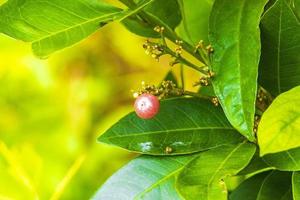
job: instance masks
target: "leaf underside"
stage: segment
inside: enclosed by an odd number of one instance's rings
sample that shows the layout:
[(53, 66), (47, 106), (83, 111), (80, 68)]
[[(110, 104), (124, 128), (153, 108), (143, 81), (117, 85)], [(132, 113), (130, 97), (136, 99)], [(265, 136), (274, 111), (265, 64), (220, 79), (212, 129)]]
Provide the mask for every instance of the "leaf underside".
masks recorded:
[(108, 199), (111, 200), (125, 200), (142, 199), (169, 200), (179, 200), (181, 199), (175, 189), (175, 177), (184, 166), (197, 155), (190, 155), (188, 156), (157, 157), (149, 156), (141, 156), (133, 160), (108, 179), (108, 181), (102, 186), (93, 199), (98, 200)]

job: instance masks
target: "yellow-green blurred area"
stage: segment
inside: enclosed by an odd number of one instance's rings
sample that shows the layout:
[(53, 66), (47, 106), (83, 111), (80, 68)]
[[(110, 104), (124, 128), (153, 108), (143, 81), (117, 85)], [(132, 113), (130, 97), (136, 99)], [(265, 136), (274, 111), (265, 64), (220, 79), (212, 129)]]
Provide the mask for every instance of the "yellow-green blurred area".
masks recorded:
[[(48, 60), (40, 60), (33, 55), (29, 44), (0, 35), (0, 195), (0, 199), (29, 199), (89, 199), (110, 175), (136, 155), (127, 152), (118, 148), (97, 143), (97, 137), (123, 116), (132, 110), (133, 101), (131, 90), (139, 87), (142, 80), (148, 83), (157, 84), (162, 80), (170, 68), (168, 63), (171, 59), (167, 57), (158, 62), (145, 54), (142, 45), (145, 39), (132, 34), (121, 25), (116, 23), (112, 23), (77, 45), (53, 55)], [(198, 77), (186, 71), (186, 77), (192, 81)], [(178, 74), (177, 66), (173, 70)]]

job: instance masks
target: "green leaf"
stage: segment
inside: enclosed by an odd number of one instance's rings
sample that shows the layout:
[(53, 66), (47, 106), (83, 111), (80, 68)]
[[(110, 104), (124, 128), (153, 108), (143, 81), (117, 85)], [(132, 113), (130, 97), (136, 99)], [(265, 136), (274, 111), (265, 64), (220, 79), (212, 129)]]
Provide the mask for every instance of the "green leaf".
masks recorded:
[(264, 172), (266, 173), (258, 174), (246, 180), (240, 185), (230, 194), (229, 199), (232, 200), (257, 200), (257, 197), (260, 190), (261, 186), (268, 174), (268, 172)]
[(293, 196), (294, 200), (300, 200), (300, 172), (294, 172), (292, 176), (292, 184)]
[(293, 200), (292, 196), (291, 177), (291, 173), (275, 171), (273, 171), (266, 177), (261, 187), (257, 197), (257, 200), (272, 200), (276, 199), (285, 200)]
[(11, 0), (0, 7), (0, 18), (4, 20), (0, 20), (0, 32), (8, 35), (16, 39), (22, 40), (26, 42), (32, 42), (32, 47), (35, 54), (41, 58), (45, 58), (54, 52), (75, 44), (93, 33), (99, 28), (109, 22), (116, 19), (120, 20), (137, 12), (145, 6), (152, 2), (154, 0), (144, 0), (138, 7), (131, 11), (127, 11), (123, 12), (119, 9), (103, 2), (104, 1), (88, 0), (78, 0), (74, 1), (68, 0), (63, 1), (59, 0), (45, 0), (41, 1), (31, 0)]
[(209, 0), (202, 0), (198, 1), (192, 0), (178, 0), (180, 7), (182, 15), (182, 22), (178, 28), (178, 32), (182, 39), (186, 40), (188, 42), (193, 45), (195, 45), (201, 40), (208, 42), (208, 25), (209, 17), (213, 2)]
[(257, 151), (248, 165), (241, 171), (236, 175), (242, 176), (246, 176), (248, 178), (260, 173), (274, 169), (274, 167), (269, 166), (259, 155), (258, 151)]
[(269, 165), (279, 170), (284, 171), (296, 171), (300, 170), (300, 148), (294, 148), (296, 149), (292, 149), (285, 151), (281, 152), (272, 154), (268, 154), (263, 157), (264, 161)]
[(166, 148), (172, 149), (172, 154), (183, 154), (197, 152), (219, 146), (224, 144), (240, 142), (242, 138), (239, 135), (231, 126), (222, 112), (221, 108), (213, 106), (210, 101), (194, 98), (176, 98), (174, 99), (169, 99), (161, 102), (160, 111), (154, 118), (146, 120), (140, 118), (134, 113), (130, 113), (119, 121), (98, 138), (98, 141), (119, 146), (126, 149), (147, 154), (162, 155), (166, 154)]
[(246, 143), (245, 142), (235, 145), (226, 145), (203, 152), (200, 153), (198, 157), (191, 161), (183, 170), (179, 175), (176, 184), (177, 189), (185, 199), (189, 200), (189, 199), (193, 200), (198, 199), (214, 200), (219, 199), (217, 200), (227, 199), (227, 190), (225, 184), (221, 179), (225, 178), (227, 176), (231, 176), (236, 174), (248, 164), (255, 152), (256, 148), (254, 144)]
[(209, 86), (201, 86), (199, 89), (199, 93), (202, 95), (213, 97), (216, 96), (212, 85), (207, 85)]
[(228, 119), (234, 127), (251, 141), (255, 140), (253, 129), (255, 109), (255, 103), (257, 88), (258, 67), (260, 55), (260, 38), (259, 23), (262, 12), (267, 0), (215, 0), (210, 17), (209, 28), (209, 38), (214, 50), (212, 64), (212, 71), (216, 74), (212, 81), (213, 82), (214, 90), (219, 99), (222, 106)]
[(298, 147), (300, 146), (300, 91), (300, 87), (296, 87), (278, 96), (264, 113), (259, 124), (257, 138), (258, 136), (258, 143), (260, 147), (260, 154), (263, 155), (270, 153), (274, 153), (287, 150)]
[(269, 91), (272, 95), (276, 96), (300, 84), (300, 58), (298, 53), (300, 50), (300, 18), (294, 14), (293, 4), (289, 5), (287, 0), (278, 0), (268, 10), (264, 15), (261, 22), (262, 53), (260, 67), (260, 78), (259, 78), (261, 85)]
[[(178, 0), (165, 0), (163, 1), (155, 1), (146, 7), (145, 7), (144, 11), (159, 18), (163, 23), (169, 27), (169, 28), (174, 29), (178, 26), (181, 20), (181, 15), (177, 1)], [(123, 23), (128, 30), (138, 35), (144, 36), (145, 37), (149, 37), (156, 38), (160, 37), (160, 34), (154, 31), (154, 27), (158, 25), (159, 24), (153, 24), (136, 16), (133, 16), (123, 21)], [(131, 3), (127, 0), (121, 0), (124, 4), (131, 8), (135, 5)], [(140, 2), (136, 0), (133, 2), (135, 3)]]
[(103, 199), (112, 200), (131, 200), (135, 199), (164, 200), (174, 200), (181, 199), (177, 193), (175, 189), (175, 177), (182, 169), (188, 162), (195, 158), (196, 155), (190, 155), (188, 156), (157, 157), (147, 156), (141, 156), (133, 160), (107, 180), (108, 181), (102, 186), (93, 199), (98, 200), (105, 200)]

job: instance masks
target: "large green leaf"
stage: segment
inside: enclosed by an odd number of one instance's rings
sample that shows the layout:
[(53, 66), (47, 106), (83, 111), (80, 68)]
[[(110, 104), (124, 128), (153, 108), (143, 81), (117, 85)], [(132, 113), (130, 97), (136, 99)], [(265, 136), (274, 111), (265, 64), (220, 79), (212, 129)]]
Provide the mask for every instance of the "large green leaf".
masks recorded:
[(263, 157), (264, 161), (270, 165), (270, 166), (274, 167), (279, 170), (284, 171), (296, 171), (300, 170), (300, 148), (294, 148), (296, 149), (292, 149), (285, 151), (281, 152), (272, 154), (268, 154)]
[[(160, 19), (166, 26), (167, 24), (169, 28), (174, 29), (178, 26), (181, 20), (181, 15), (179, 7), (177, 0), (165, 0), (161, 1), (157, 0), (146, 7), (145, 7), (144, 11), (153, 15)], [(159, 24), (153, 24), (137, 16), (133, 16), (123, 21), (123, 23), (128, 30), (136, 34), (146, 37), (150, 37), (155, 38), (160, 37), (160, 34), (154, 31), (154, 27)], [(139, 2), (140, 1), (134, 0), (121, 0), (124, 4), (131, 8), (133, 8), (135, 4)]]
[(210, 0), (178, 0), (179, 4), (181, 5), (180, 7), (182, 15), (182, 20), (183, 20), (181, 24), (178, 28), (179, 35), (185, 40), (189, 42), (190, 44), (195, 45), (201, 40), (208, 42), (208, 25), (209, 17), (211, 9), (213, 2)]
[(265, 173), (259, 174), (256, 175), (246, 180), (240, 185), (230, 194), (229, 199), (232, 200), (257, 200), (257, 197), (260, 190), (261, 186), (268, 174), (266, 171)]
[(38, 56), (43, 58), (54, 52), (75, 44), (88, 36), (105, 24), (115, 19), (125, 18), (125, 17), (135, 13), (154, 0), (145, 0), (133, 11), (122, 11), (103, 2), (103, 0), (99, 1), (93, 0), (75, 0), (77, 1), (67, 0), (63, 1), (59, 0), (45, 0), (41, 1), (35, 0), (10, 0), (0, 7), (0, 32), (8, 35), (14, 38), (28, 42), (32, 42), (32, 46), (34, 53)]
[(241, 138), (237, 132), (231, 126), (220, 108), (214, 106), (210, 101), (193, 98), (179, 98), (162, 101), (160, 111), (154, 118), (146, 120), (138, 118), (135, 113), (131, 113), (123, 118), (97, 139), (102, 142), (119, 146), (129, 150), (149, 154), (161, 155), (166, 154), (166, 148), (171, 149), (171, 154), (183, 154), (196, 152), (219, 146), (224, 144), (240, 142)]
[(93, 199), (98, 200), (129, 200), (138, 199), (161, 200), (174, 200), (181, 199), (177, 193), (175, 189), (175, 177), (182, 169), (185, 165), (195, 157), (195, 155), (191, 155), (187, 156), (158, 157), (148, 156), (141, 156), (135, 159), (129, 163), (112, 176), (108, 180), (100, 189), (94, 197)]
[(294, 200), (300, 200), (300, 172), (294, 172), (292, 178), (292, 184), (293, 196)]
[(260, 148), (260, 154), (263, 155), (270, 153), (274, 153), (287, 150), (298, 147), (300, 146), (300, 87), (296, 87), (278, 96), (273, 102), (270, 106), (265, 112), (262, 117), (258, 129), (258, 141)]
[(292, 200), (292, 192), (291, 177), (291, 173), (275, 171), (272, 171), (266, 178), (261, 186), (260, 190), (257, 197), (257, 200), (285, 200)]
[[(260, 82), (264, 88), (265, 88), (272, 94), (276, 96), (300, 84), (300, 59), (299, 55), (300, 49), (300, 18), (296, 16), (293, 10), (293, 4), (289, 5), (287, 0), (278, 0), (268, 10), (264, 15), (261, 22), (262, 42), (262, 51), (260, 67)], [(300, 12), (299, 7), (297, 12)]]
[(209, 28), (209, 39), (214, 49), (212, 65), (212, 71), (216, 74), (212, 81), (213, 82), (214, 90), (219, 99), (227, 117), (233, 126), (251, 141), (255, 140), (253, 130), (257, 84), (258, 69), (260, 54), (260, 38), (259, 23), (262, 12), (267, 0), (215, 0), (210, 17)]
[(185, 199), (190, 200), (200, 199), (213, 200), (219, 199), (217, 200), (227, 199), (227, 190), (225, 184), (221, 179), (225, 178), (227, 176), (231, 176), (236, 174), (248, 164), (254, 154), (256, 149), (254, 144), (244, 142), (236, 145), (226, 145), (200, 153), (198, 157), (191, 161), (183, 170), (179, 175), (176, 184), (177, 189)]

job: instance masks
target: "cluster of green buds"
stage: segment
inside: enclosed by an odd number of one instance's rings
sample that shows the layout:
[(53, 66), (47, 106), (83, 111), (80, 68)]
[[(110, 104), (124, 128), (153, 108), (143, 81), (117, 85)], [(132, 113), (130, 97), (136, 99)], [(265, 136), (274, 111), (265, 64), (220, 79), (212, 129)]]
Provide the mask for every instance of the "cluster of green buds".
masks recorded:
[(204, 50), (209, 54), (213, 53), (214, 50), (210, 44), (206, 46), (205, 45), (203, 40), (200, 40), (196, 46), (195, 51), (196, 52), (198, 50)]
[(160, 99), (163, 99), (172, 96), (181, 96), (184, 94), (184, 90), (180, 88), (177, 87), (176, 84), (169, 80), (165, 80), (158, 86), (145, 84), (144, 80), (142, 83), (142, 87), (136, 91), (133, 92), (133, 97), (136, 98), (142, 94), (150, 94), (156, 96)]
[(160, 57), (160, 56), (164, 55), (164, 48), (159, 44), (151, 42), (149, 40), (145, 40), (147, 41), (143, 44), (143, 47), (145, 51), (146, 54), (149, 55), (158, 61)]
[(212, 96), (211, 101), (213, 104), (213, 105), (217, 107), (217, 105), (218, 107), (220, 103), (219, 102), (219, 101), (217, 97), (213, 97)]
[(182, 53), (183, 49), (182, 45), (183, 43), (184, 42), (180, 40), (176, 40), (175, 42), (177, 46), (176, 45), (175, 52), (177, 56), (180, 56)]
[(200, 77), (200, 79), (193, 84), (193, 86), (197, 86), (199, 85), (203, 86), (207, 86), (211, 84), (211, 78), (213, 78), (214, 74), (213, 72), (209, 70), (207, 74), (207, 75)]
[(193, 86), (199, 86), (197, 85), (206, 86), (210, 85), (210, 81), (209, 77), (205, 76), (202, 76), (198, 81), (193, 84)]

